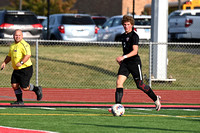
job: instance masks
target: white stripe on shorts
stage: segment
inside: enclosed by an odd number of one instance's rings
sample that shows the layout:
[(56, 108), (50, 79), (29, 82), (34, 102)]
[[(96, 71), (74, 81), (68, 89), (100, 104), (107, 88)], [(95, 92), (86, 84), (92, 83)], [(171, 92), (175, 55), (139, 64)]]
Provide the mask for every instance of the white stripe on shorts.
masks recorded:
[(138, 68), (140, 76), (140, 80), (142, 80), (142, 76), (140, 64), (138, 64)]

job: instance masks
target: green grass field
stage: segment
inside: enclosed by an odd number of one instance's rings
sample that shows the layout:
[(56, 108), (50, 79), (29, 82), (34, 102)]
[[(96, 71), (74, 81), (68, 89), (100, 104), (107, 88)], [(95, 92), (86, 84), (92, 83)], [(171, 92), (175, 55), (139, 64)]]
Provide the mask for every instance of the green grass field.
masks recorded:
[(62, 133), (95, 133), (93, 132), (102, 133), (109, 133), (107, 132), (116, 133), (163, 133), (199, 133), (200, 129), (199, 123), (200, 121), (200, 110), (193, 110), (171, 109), (163, 109), (158, 112), (154, 110), (148, 109), (126, 109), (125, 115), (121, 117), (115, 117), (105, 109), (92, 109), (70, 108), (0, 108), (0, 125), (4, 126), (29, 129), (44, 130)]

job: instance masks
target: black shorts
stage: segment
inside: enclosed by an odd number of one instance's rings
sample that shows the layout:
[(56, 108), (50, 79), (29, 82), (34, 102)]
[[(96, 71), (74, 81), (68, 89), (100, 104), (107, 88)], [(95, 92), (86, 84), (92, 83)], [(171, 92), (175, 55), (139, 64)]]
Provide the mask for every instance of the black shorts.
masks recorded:
[(32, 77), (33, 71), (33, 67), (31, 66), (29, 67), (18, 70), (14, 70), (12, 74), (11, 80), (11, 84), (15, 83), (19, 83), (20, 85), (20, 87), (25, 88), (27, 88), (29, 86), (31, 77)]
[(127, 77), (128, 77), (130, 73), (131, 73), (135, 81), (138, 80), (142, 80), (143, 77), (142, 76), (141, 62), (122, 62), (120, 65), (120, 67), (118, 71), (118, 75), (123, 75)]

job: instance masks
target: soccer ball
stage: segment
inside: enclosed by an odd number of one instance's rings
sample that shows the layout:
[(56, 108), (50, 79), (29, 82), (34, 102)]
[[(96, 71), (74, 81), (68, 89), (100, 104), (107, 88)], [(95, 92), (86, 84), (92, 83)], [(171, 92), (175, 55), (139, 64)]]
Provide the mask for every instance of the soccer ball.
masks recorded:
[(112, 110), (111, 111), (114, 116), (121, 116), (125, 113), (125, 109), (123, 105), (119, 104), (116, 104), (112, 106)]

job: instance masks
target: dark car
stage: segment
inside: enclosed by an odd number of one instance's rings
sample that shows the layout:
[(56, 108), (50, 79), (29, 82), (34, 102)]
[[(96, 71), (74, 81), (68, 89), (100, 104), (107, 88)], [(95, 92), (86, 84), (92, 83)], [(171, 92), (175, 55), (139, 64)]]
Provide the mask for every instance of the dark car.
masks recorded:
[(93, 16), (91, 17), (95, 23), (97, 27), (101, 27), (107, 20), (107, 17), (103, 16)]
[(42, 26), (38, 20), (36, 16), (33, 12), (29, 11), (25, 11), (9, 10), (2, 10), (4, 11), (0, 11), (0, 38), (13, 38), (13, 32), (17, 29), (21, 29), (23, 33), (23, 38), (28, 39), (40, 39), (42, 35), (42, 31), (43, 27)]
[(47, 19), (47, 17), (45, 16), (37, 16), (37, 18), (42, 25), (42, 22)]

